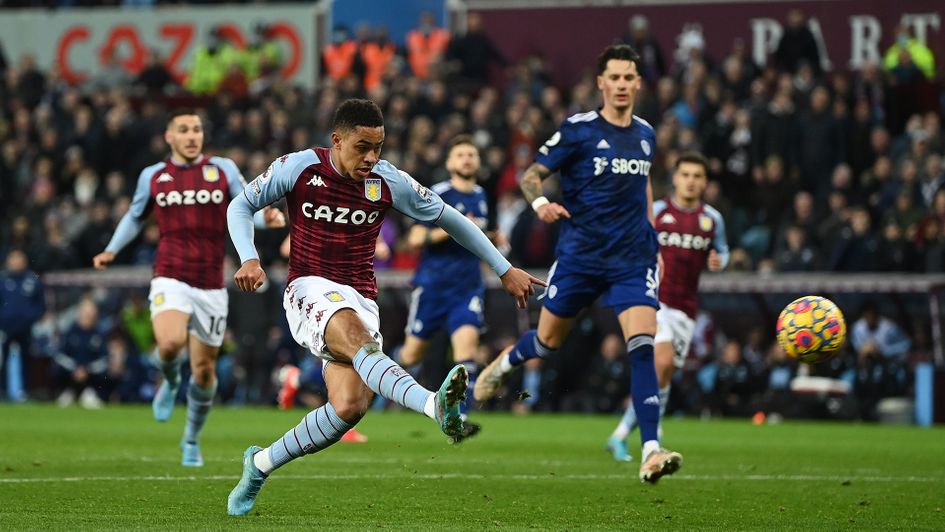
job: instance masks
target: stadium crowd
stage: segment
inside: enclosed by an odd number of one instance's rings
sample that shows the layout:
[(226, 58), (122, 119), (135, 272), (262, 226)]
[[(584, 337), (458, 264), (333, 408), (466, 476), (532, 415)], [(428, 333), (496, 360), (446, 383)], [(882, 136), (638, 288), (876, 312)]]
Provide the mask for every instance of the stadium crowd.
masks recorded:
[[(365, 95), (378, 103), (386, 115), (384, 157), (429, 186), (446, 178), (444, 147), (453, 135), (470, 132), (484, 155), (480, 182), (489, 196), (492, 227), (507, 236), (510, 261), (525, 268), (547, 269), (553, 259), (556, 228), (538, 221), (519, 193), (518, 181), (536, 150), (568, 115), (597, 107), (596, 84), (590, 74), (569, 88), (556, 84), (553, 59), (536, 55), (512, 64), (498, 51), (473, 12), (466, 32), (452, 36), (426, 16), (402, 46), (392, 42), (383, 28), (336, 29), (323, 55), (321, 83), (311, 92), (278, 78), (279, 51), (268, 44), (265, 26), (256, 29), (256, 41), (243, 51), (212, 35), (196, 54), (203, 66), (179, 86), (154, 52), (143, 71), (129, 74), (113, 60), (80, 87), (67, 84), (56, 67), (41, 69), (30, 56), (0, 58), (0, 257), (6, 257), (5, 285), (42, 284), (34, 274), (88, 267), (127, 210), (139, 170), (166, 157), (164, 112), (184, 105), (201, 107), (208, 136), (206, 151), (232, 158), (249, 178), (259, 175), (276, 156), (316, 144), (325, 145), (332, 111), (345, 98)], [(786, 33), (765, 68), (753, 63), (744, 42), (736, 40), (725, 57), (709, 57), (702, 33), (690, 27), (679, 36), (677, 50), (663, 52), (643, 16), (630, 18), (627, 35), (615, 37), (641, 51), (645, 84), (634, 111), (658, 130), (652, 176), (656, 198), (666, 194), (675, 158), (685, 150), (701, 150), (710, 160), (711, 182), (705, 199), (725, 216), (735, 271), (945, 272), (945, 139), (942, 127), (945, 92), (935, 76), (934, 57), (903, 26), (880, 64), (868, 64), (854, 71), (822, 72), (815, 42), (801, 13), (791, 12)], [(85, 383), (119, 374), (85, 401), (147, 399), (153, 370), (138, 355), (150, 352), (146, 305), (140, 295), (124, 299), (101, 289), (83, 296), (75, 308), (21, 312), (10, 307), (17, 289), (3, 291), (4, 358), (9, 359), (9, 344), (20, 337), (21, 363), (45, 354), (55, 365), (56, 388), (64, 402), (84, 395)], [(688, 411), (744, 415), (784, 400), (779, 393), (798, 370), (760, 329), (743, 336), (699, 343), (675, 404)], [(867, 306), (850, 320), (852, 350), (829, 370), (872, 398), (906, 393), (908, 366), (920, 356), (925, 330), (902, 329)], [(600, 353), (587, 368), (580, 398), (561, 392), (555, 408), (618, 411), (629, 385), (626, 362), (607, 334), (595, 337)], [(405, 243), (406, 220), (393, 218), (382, 233), (390, 254), (378, 259), (378, 268), (411, 269), (418, 257)], [(261, 380), (238, 392), (248, 370), (240, 357), (233, 364), (231, 397), (241, 400), (268, 399), (268, 375), (275, 363), (270, 353)], [(116, 262), (131, 265), (152, 265), (159, 234), (152, 223)], [(259, 243), (264, 262), (279, 262), (283, 231), (274, 230)], [(880, 324), (896, 329), (906, 344), (866, 339)], [(279, 344), (278, 332), (266, 330), (263, 350)], [(8, 389), (8, 396), (20, 400), (30, 391)], [(556, 195), (553, 178), (546, 182), (548, 196)], [(32, 330), (32, 340), (22, 340), (23, 330)]]

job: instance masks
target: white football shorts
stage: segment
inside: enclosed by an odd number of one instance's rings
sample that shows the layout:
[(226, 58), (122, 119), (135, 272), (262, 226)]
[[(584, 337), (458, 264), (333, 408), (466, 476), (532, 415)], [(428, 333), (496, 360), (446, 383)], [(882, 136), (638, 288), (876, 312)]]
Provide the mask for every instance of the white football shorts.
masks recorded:
[(228, 311), (228, 294), (225, 288), (215, 289), (200, 289), (178, 280), (166, 277), (156, 277), (151, 280), (149, 298), (152, 321), (159, 313), (169, 310), (177, 310), (190, 315), (188, 331), (203, 343), (213, 347), (219, 347), (223, 342)]
[(335, 360), (325, 343), (325, 329), (331, 317), (341, 309), (353, 309), (361, 319), (368, 331), (382, 347), (383, 339), (379, 331), (380, 324), (378, 306), (374, 301), (364, 297), (353, 288), (321, 277), (313, 276), (305, 276), (293, 280), (287, 288), (284, 294), (283, 304), (290, 330), (294, 339), (314, 355), (329, 361)]
[(674, 365), (678, 368), (682, 368), (689, 352), (694, 330), (695, 322), (684, 312), (661, 303), (660, 308), (657, 312), (657, 332), (654, 339), (655, 343), (668, 342), (672, 343), (674, 352)]

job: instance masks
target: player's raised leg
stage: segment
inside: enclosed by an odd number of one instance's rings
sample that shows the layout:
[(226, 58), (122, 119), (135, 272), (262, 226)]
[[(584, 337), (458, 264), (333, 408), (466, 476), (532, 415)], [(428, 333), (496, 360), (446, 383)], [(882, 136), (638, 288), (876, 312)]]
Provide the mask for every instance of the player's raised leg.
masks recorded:
[(181, 382), (179, 354), (186, 344), (188, 337), (188, 326), (191, 314), (176, 310), (165, 310), (153, 316), (152, 323), (156, 344), (157, 364), (163, 376), (163, 380), (152, 402), (152, 408), (155, 419), (162, 422), (168, 420), (172, 414), (175, 401)]
[(448, 374), (439, 391), (434, 393), (419, 385), (409, 373), (385, 354), (366, 328), (354, 309), (344, 308), (331, 316), (326, 327), (325, 337), (326, 343), (336, 360), (350, 363), (369, 388), (389, 400), (435, 419), (447, 436), (457, 435), (462, 429), (459, 407), (465, 395), (467, 384), (466, 370), (463, 366), (457, 365)]
[(629, 308), (619, 313), (618, 319), (627, 342), (627, 349), (631, 365), (631, 395), (641, 432), (642, 454), (640, 473), (641, 480), (654, 483), (663, 476), (674, 473), (682, 465), (682, 458), (680, 454), (661, 448), (658, 437), (658, 429), (660, 417), (659, 390), (654, 361), (654, 336), (656, 332), (656, 309), (647, 305), (637, 305)]
[(372, 398), (372, 393), (351, 365), (332, 361), (324, 367), (324, 376), (329, 396), (328, 403), (308, 413), (301, 422), (265, 449), (252, 445), (244, 452), (243, 473), (240, 481), (228, 497), (228, 514), (233, 515), (244, 515), (250, 511), (261, 488), (270, 473), (294, 459), (326, 449), (341, 439), (345, 433), (356, 425), (367, 411)]
[(484, 401), (493, 397), (501, 384), (505, 376), (515, 368), (534, 358), (545, 358), (553, 354), (563, 342), (571, 326), (572, 318), (565, 318), (557, 316), (544, 306), (540, 314), (538, 327), (525, 333), (516, 344), (507, 348), (481, 372), (474, 388), (474, 396), (476, 400)]
[(198, 467), (203, 465), (203, 460), (199, 445), (200, 435), (209, 413), (217, 389), (216, 362), (219, 348), (206, 344), (192, 335), (189, 344), (190, 360), (192, 375), (187, 391), (187, 415), (183, 437), (181, 442), (182, 454), (182, 465), (187, 466)]

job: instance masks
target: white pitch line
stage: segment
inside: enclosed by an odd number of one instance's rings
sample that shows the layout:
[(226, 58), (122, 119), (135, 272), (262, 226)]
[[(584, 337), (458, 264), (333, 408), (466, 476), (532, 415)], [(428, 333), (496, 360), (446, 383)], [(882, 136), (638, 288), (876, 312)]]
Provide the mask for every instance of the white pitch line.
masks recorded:
[[(488, 475), (449, 473), (441, 474), (425, 473), (421, 474), (341, 474), (309, 475), (281, 475), (273, 478), (277, 480), (381, 480), (403, 479), (432, 480), (458, 479), (467, 480), (521, 480), (525, 481), (546, 480), (580, 481), (591, 480), (636, 480), (633, 475), (619, 474), (610, 475), (582, 474), (563, 475), (551, 474), (540, 475), (532, 474), (510, 474)], [(815, 482), (819, 481), (838, 482), (848, 481), (865, 482), (945, 483), (945, 478), (912, 476), (854, 476), (832, 475), (683, 475), (666, 477), (674, 481), (770, 481)], [(233, 475), (209, 475), (205, 476), (105, 476), (70, 477), (0, 478), (0, 484), (13, 484), (75, 482), (174, 481), (234, 481), (241, 477)]]

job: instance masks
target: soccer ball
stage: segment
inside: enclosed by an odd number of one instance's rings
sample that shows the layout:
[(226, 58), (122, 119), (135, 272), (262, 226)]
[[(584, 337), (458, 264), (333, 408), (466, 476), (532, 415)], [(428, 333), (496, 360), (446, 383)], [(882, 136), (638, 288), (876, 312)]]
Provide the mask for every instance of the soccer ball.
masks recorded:
[(832, 301), (819, 296), (805, 296), (795, 300), (786, 306), (779, 316), (776, 329), (778, 342), (788, 355), (806, 363), (818, 363), (831, 359), (844, 344), (846, 337), (846, 325), (842, 313)]

